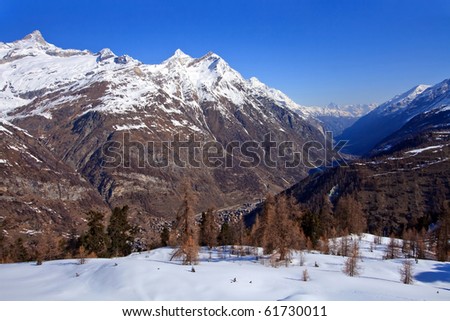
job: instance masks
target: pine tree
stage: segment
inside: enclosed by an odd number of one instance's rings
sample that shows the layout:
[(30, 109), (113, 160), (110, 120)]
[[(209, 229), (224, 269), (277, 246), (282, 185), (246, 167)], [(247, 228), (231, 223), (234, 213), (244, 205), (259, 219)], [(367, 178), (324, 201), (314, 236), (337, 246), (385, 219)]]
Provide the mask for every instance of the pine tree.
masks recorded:
[(7, 251), (6, 238), (3, 231), (4, 231), (4, 221), (2, 220), (0, 220), (0, 263), (6, 263), (7, 259)]
[(82, 240), (82, 244), (87, 252), (99, 256), (105, 255), (107, 247), (108, 241), (107, 236), (105, 232), (105, 227), (103, 222), (104, 216), (101, 212), (91, 211), (87, 214), (88, 224), (87, 222), (88, 228), (87, 232), (83, 235)]
[(218, 243), (220, 246), (233, 245), (234, 245), (235, 241), (235, 235), (233, 225), (226, 221), (221, 225), (221, 227), (219, 233), (217, 237)]
[(187, 182), (183, 182), (183, 198), (182, 203), (178, 212), (175, 227), (173, 231), (177, 248), (174, 251), (171, 259), (179, 257), (183, 258), (183, 264), (187, 265), (198, 264), (198, 254), (199, 250), (198, 241), (198, 230), (195, 221), (195, 214), (194, 210), (195, 202), (195, 197), (190, 186)]
[(169, 245), (170, 235), (169, 227), (165, 226), (164, 227), (160, 234), (161, 244), (161, 246), (165, 247)]
[(450, 250), (450, 205), (446, 203), (441, 214), (438, 223), (438, 227), (436, 233), (437, 235), (436, 240), (437, 244), (436, 245), (437, 259), (440, 261), (448, 261), (448, 254)]
[(30, 259), (29, 254), (24, 244), (24, 240), (20, 237), (16, 239), (16, 240), (13, 247), (13, 260), (17, 262), (25, 262), (29, 260)]
[(321, 229), (322, 229), (324, 233), (328, 234), (334, 227), (335, 229), (335, 221), (333, 215), (332, 205), (329, 199), (328, 195), (324, 195), (323, 197), (321, 206), (319, 214), (321, 225)]
[(107, 230), (107, 234), (109, 238), (108, 251), (109, 256), (126, 256), (131, 253), (133, 237), (132, 236), (132, 229), (128, 221), (127, 212), (128, 214), (128, 206), (121, 207), (123, 208), (116, 207), (113, 209), (109, 224)]
[(302, 229), (303, 232), (307, 239), (309, 239), (311, 244), (311, 247), (314, 248), (317, 246), (319, 240), (321, 235), (322, 235), (322, 231), (320, 219), (319, 215), (310, 211), (307, 211), (303, 216), (301, 225)]
[(63, 245), (63, 252), (70, 257), (75, 257), (79, 248), (81, 245), (81, 241), (77, 231), (75, 227), (72, 227), (69, 232), (69, 236)]
[(206, 212), (202, 213), (202, 218), (200, 228), (200, 236), (201, 242), (199, 243), (203, 246), (208, 246), (209, 249), (211, 249), (217, 245), (218, 230), (217, 225), (215, 218), (215, 213), (214, 209), (210, 208)]

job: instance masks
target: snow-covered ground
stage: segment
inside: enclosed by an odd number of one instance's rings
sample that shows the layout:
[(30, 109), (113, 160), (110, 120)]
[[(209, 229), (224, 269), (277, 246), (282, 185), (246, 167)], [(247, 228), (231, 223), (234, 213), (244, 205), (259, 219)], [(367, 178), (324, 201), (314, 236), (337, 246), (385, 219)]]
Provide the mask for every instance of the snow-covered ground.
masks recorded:
[[(208, 249), (202, 249), (201, 262), (195, 267), (195, 273), (191, 272), (191, 266), (186, 266), (177, 261), (169, 261), (172, 248), (163, 248), (122, 258), (108, 259), (89, 259), (85, 265), (79, 265), (77, 260), (61, 260), (46, 262), (40, 267), (34, 263), (6, 264), (0, 265), (0, 300), (450, 300), (450, 263), (421, 260), (414, 264), (414, 284), (406, 285), (400, 282), (399, 270), (403, 259), (387, 260), (382, 259), (388, 239), (383, 239), (383, 245), (376, 245), (374, 251), (370, 252), (373, 236), (364, 234), (360, 242), (362, 257), (360, 263), (362, 269), (359, 276), (349, 277), (342, 272), (345, 257), (314, 253), (306, 253), (304, 266), (299, 265), (299, 254), (295, 255), (289, 267), (282, 266), (275, 268), (256, 260), (254, 256), (241, 257), (226, 255), (215, 250), (210, 261)], [(306, 282), (302, 281), (302, 272), (307, 268), (311, 280)]]

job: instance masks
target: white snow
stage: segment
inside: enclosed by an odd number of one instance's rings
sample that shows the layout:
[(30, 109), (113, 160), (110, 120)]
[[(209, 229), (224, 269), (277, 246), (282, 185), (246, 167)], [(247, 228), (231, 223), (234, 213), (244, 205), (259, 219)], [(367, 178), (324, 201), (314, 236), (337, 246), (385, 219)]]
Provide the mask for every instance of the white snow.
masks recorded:
[(430, 146), (423, 148), (411, 150), (406, 152), (406, 153), (411, 154), (417, 155), (418, 154), (428, 150), (440, 149), (444, 147), (446, 145), (437, 145), (435, 146)]
[(131, 124), (119, 125), (115, 125), (114, 128), (115, 130), (120, 131), (135, 130), (144, 128), (148, 128), (146, 124), (142, 123), (138, 123), (140, 124)]
[(12, 132), (7, 129), (1, 125), (0, 126), (0, 131), (6, 132), (7, 134), (12, 135)]
[[(376, 245), (373, 252), (369, 251), (374, 236), (364, 234), (360, 242), (362, 254), (360, 265), (362, 269), (359, 276), (349, 277), (342, 272), (345, 257), (310, 253), (305, 253), (305, 265), (300, 267), (298, 254), (294, 256), (289, 267), (282, 266), (273, 268), (252, 256), (239, 257), (213, 251), (211, 261), (207, 249), (202, 249), (200, 265), (195, 266), (195, 273), (190, 272), (192, 267), (183, 265), (178, 261), (169, 261), (173, 249), (162, 248), (122, 258), (106, 259), (88, 259), (86, 264), (80, 265), (74, 259), (45, 262), (41, 267), (34, 263), (4, 264), (0, 265), (0, 300), (221, 300), (404, 300), (450, 300), (450, 263), (421, 260), (413, 266), (415, 282), (411, 285), (402, 284), (399, 279), (399, 269), (404, 259), (382, 260), (388, 239), (383, 238), (383, 245)], [(308, 282), (301, 281), (302, 273), (306, 268), (311, 278)], [(319, 267), (314, 267), (316, 261)]]
[(417, 86), (402, 94), (396, 96), (379, 106), (374, 111), (379, 114), (393, 114), (401, 111), (406, 107), (420, 95), (430, 87), (429, 85), (422, 85)]

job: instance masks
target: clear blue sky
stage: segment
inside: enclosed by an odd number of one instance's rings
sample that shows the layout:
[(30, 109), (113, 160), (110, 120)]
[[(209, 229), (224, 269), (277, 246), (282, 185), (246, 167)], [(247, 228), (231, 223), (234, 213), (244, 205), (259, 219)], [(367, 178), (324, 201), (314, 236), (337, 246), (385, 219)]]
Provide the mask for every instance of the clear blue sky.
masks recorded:
[(151, 0), (93, 1), (30, 1), (2, 0), (0, 4), (0, 41), (7, 42), (18, 39), (36, 29), (40, 29), (47, 41), (64, 48), (88, 49), (95, 52), (107, 46), (117, 54), (128, 54), (145, 63), (158, 63), (169, 57), (178, 47), (193, 57), (199, 57), (210, 51), (216, 52), (247, 78), (255, 76), (270, 86), (280, 89), (302, 105), (324, 105), (332, 101), (341, 104), (353, 103), (382, 102), (394, 95), (421, 83), (433, 84), (450, 77), (450, 0), (417, 0), (218, 0), (202, 1)]

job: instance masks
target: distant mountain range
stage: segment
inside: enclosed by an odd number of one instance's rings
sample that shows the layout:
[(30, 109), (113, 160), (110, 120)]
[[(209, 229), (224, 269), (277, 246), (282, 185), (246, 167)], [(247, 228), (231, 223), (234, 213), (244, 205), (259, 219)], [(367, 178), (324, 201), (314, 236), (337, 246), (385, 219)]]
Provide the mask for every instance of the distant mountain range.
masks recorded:
[(365, 104), (345, 105), (341, 106), (331, 103), (325, 107), (310, 106), (302, 108), (302, 111), (311, 117), (316, 118), (322, 122), (324, 128), (329, 131), (332, 131), (335, 136), (339, 135), (347, 128), (354, 124), (357, 120), (377, 107), (377, 104)]
[(408, 138), (425, 131), (443, 129), (450, 127), (450, 89), (449, 91), (450, 78), (434, 86), (420, 85), (415, 87), (402, 94), (396, 96), (390, 100), (382, 104), (372, 111), (359, 119), (351, 126), (343, 131), (343, 133), (337, 138), (349, 141), (346, 150), (349, 153), (359, 155), (366, 155), (370, 153), (388, 149), (402, 141)]

